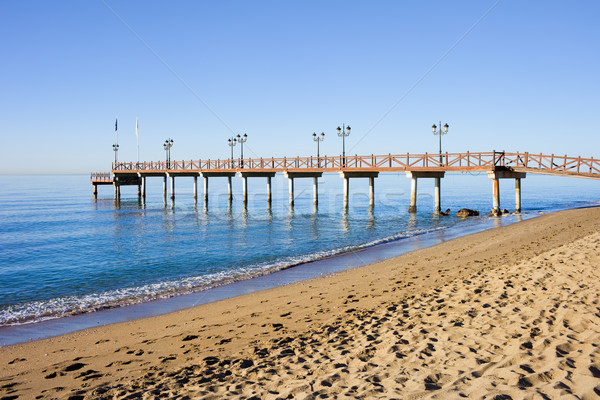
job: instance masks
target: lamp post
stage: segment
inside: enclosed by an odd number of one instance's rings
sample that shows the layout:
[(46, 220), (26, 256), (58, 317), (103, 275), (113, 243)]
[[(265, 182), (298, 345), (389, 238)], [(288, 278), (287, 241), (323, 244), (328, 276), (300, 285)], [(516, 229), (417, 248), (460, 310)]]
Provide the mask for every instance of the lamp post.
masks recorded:
[(342, 137), (343, 143), (342, 166), (345, 167), (345, 137), (349, 136), (351, 131), (350, 125), (346, 127), (343, 123), (343, 127), (341, 129), (338, 125), (337, 130), (337, 136)]
[(320, 148), (320, 142), (324, 140), (325, 135), (323, 131), (320, 135), (318, 135), (315, 133), (312, 134), (313, 138), (313, 140), (317, 142), (317, 157), (318, 165), (320, 168), (320, 151), (319, 146)]
[(244, 157), (243, 154), (243, 145), (247, 140), (247, 134), (245, 134), (242, 136), (241, 137), (238, 133), (237, 138), (237, 143), (238, 141), (241, 145), (241, 146), (240, 167), (243, 168)]
[(170, 139), (165, 140), (163, 147), (166, 152), (166, 161), (167, 169), (170, 169), (170, 163), (171, 159), (170, 154), (170, 150), (173, 145), (173, 140), (169, 138)]
[(233, 148), (236, 144), (237, 143), (237, 139), (235, 138), (231, 138), (229, 139), (228, 140), (228, 145), (230, 146), (231, 150), (231, 159), (232, 169), (233, 167)]
[(115, 168), (118, 161), (118, 152), (119, 146), (116, 142), (114, 145), (113, 143), (113, 150), (115, 154)]
[[(443, 126), (443, 131), (442, 129), (441, 120), (439, 123), (439, 128), (433, 123), (432, 128), (433, 134), (439, 136), (439, 166), (443, 168), (443, 160), (441, 142), (441, 136), (447, 134), (449, 126), (447, 123)], [(437, 176), (439, 177), (435, 177), (435, 190), (434, 188), (435, 213), (440, 214), (441, 212), (441, 177)], [(441, 176), (443, 176), (443, 172), (440, 172)]]
[(439, 148), (440, 166), (442, 166), (443, 165), (442, 160), (442, 154), (441, 139), (442, 135), (443, 135), (447, 134), (449, 126), (447, 123), (443, 126), (443, 132), (442, 129), (441, 120), (439, 123), (439, 130), (438, 127), (434, 124), (433, 123), (432, 128), (433, 134), (439, 136)]

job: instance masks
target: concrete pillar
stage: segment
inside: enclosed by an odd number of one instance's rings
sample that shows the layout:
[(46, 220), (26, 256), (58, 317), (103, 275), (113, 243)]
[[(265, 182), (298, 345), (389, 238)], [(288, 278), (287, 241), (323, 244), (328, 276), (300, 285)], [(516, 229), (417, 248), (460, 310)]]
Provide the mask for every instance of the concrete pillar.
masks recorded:
[(272, 201), (272, 192), (271, 181), (271, 177), (267, 177), (267, 202), (270, 204)]
[(94, 199), (97, 199), (98, 189), (97, 190), (97, 186), (96, 184), (92, 185), (94, 186), (94, 192), (93, 190)]
[(491, 181), (493, 181), (493, 210), (498, 211), (500, 210), (500, 205), (499, 184), (499, 179), (495, 178)]
[(248, 200), (247, 183), (247, 177), (245, 176), (242, 177), (243, 181), (243, 203), (246, 204), (247, 204)]
[(204, 176), (204, 199), (205, 203), (208, 202), (208, 193), (209, 187), (208, 176)]
[(347, 177), (343, 177), (343, 191), (344, 201), (344, 205), (346, 208), (348, 204), (349, 190), (349, 178)]
[(228, 181), (228, 200), (231, 201), (232, 201), (233, 197), (232, 190), (232, 177), (230, 176), (227, 177)]
[(374, 184), (375, 178), (373, 177), (369, 177), (369, 203), (370, 207), (373, 207), (374, 205)]
[(173, 176), (171, 176), (171, 200), (174, 200), (175, 196), (175, 177)]
[(195, 202), (197, 199), (197, 176), (194, 176), (193, 179), (193, 196)]
[(416, 201), (417, 197), (417, 177), (412, 175), (411, 180), (411, 186), (410, 203), (408, 211), (410, 213), (416, 213), (417, 211)]
[(318, 204), (318, 177), (313, 177), (313, 196), (314, 204)]
[(289, 203), (292, 207), (294, 204), (294, 178), (289, 178)]
[(441, 209), (441, 178), (434, 178), (435, 182), (434, 197), (434, 212), (438, 214), (440, 213)]
[(163, 178), (163, 198), (166, 199), (167, 195), (167, 174), (165, 174), (165, 176)]
[(515, 212), (520, 214), (521, 210), (521, 178), (516, 178), (515, 181)]
[(146, 176), (142, 177), (142, 198), (145, 199), (146, 197)]
[(115, 185), (115, 199), (120, 199), (120, 186), (117, 182)]

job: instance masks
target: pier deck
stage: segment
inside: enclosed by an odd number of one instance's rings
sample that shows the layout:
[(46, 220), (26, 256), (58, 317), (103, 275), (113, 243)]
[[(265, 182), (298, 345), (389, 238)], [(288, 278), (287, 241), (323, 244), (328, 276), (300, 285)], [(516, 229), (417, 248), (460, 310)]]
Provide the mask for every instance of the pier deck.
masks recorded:
[(416, 212), (417, 178), (435, 178), (435, 210), (439, 213), (441, 205), (440, 182), (446, 172), (467, 172), (472, 171), (487, 172), (489, 178), (493, 180), (493, 210), (499, 211), (499, 179), (515, 179), (516, 211), (520, 211), (520, 191), (521, 179), (526, 177), (526, 173), (569, 176), (594, 179), (600, 179), (600, 159), (524, 153), (493, 152), (439, 153), (354, 156), (293, 157), (232, 159), (135, 162), (125, 162), (113, 163), (111, 173), (92, 173), (91, 183), (94, 187), (94, 195), (97, 196), (97, 185), (115, 185), (115, 197), (120, 198), (120, 185), (138, 185), (138, 196), (145, 197), (145, 178), (152, 176), (160, 176), (164, 178), (163, 193), (166, 198), (167, 191), (167, 178), (171, 179), (171, 198), (174, 199), (174, 177), (190, 176), (194, 178), (194, 197), (197, 198), (197, 177), (204, 178), (205, 200), (208, 199), (208, 177), (227, 177), (229, 182), (229, 195), (231, 200), (231, 178), (236, 175), (242, 177), (244, 183), (243, 200), (247, 202), (247, 177), (267, 177), (268, 202), (271, 198), (271, 178), (277, 173), (284, 173), (290, 182), (290, 206), (294, 203), (293, 182), (295, 178), (313, 178), (314, 186), (314, 202), (318, 201), (317, 178), (324, 173), (339, 173), (344, 181), (344, 204), (348, 202), (348, 184), (350, 178), (369, 178), (371, 207), (374, 203), (374, 179), (382, 172), (406, 172), (408, 177), (412, 179), (410, 212)]

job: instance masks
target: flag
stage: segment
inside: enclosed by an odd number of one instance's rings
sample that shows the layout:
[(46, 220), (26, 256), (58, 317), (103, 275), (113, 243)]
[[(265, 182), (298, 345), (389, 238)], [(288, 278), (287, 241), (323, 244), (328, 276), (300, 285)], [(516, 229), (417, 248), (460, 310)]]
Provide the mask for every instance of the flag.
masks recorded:
[(115, 124), (115, 130), (117, 133), (118, 127), (118, 117), (116, 117)]
[(138, 119), (136, 116), (136, 136), (139, 140), (138, 125)]

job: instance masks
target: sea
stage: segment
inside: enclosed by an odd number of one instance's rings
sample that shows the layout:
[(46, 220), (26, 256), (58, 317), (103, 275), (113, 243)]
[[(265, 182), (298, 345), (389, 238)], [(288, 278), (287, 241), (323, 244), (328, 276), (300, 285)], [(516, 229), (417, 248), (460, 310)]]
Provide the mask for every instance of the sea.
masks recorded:
[[(319, 180), (319, 203), (313, 204), (312, 179), (295, 179), (294, 207), (289, 206), (288, 180), (279, 174), (273, 180), (273, 200), (268, 205), (265, 178), (248, 178), (248, 205), (242, 203), (241, 179), (234, 177), (234, 199), (228, 200), (226, 178), (210, 178), (208, 202), (204, 201), (202, 180), (198, 179), (198, 200), (193, 199), (193, 178), (181, 177), (175, 180), (175, 200), (163, 197), (161, 177), (147, 178), (147, 197), (143, 202), (137, 197), (137, 186), (123, 186), (120, 201), (115, 200), (113, 186), (99, 186), (96, 200), (88, 175), (0, 175), (0, 346), (51, 336), (97, 325), (167, 312), (363, 265), (460, 236), (565, 209), (599, 205), (600, 182), (586, 179), (528, 174), (521, 184), (522, 214), (488, 217), (492, 204), (492, 181), (483, 173), (448, 173), (442, 181), (442, 209), (451, 209), (449, 217), (433, 214), (433, 179), (420, 179), (418, 183), (417, 214), (409, 214), (410, 182), (403, 173), (384, 173), (375, 180), (375, 204), (370, 208), (368, 179), (351, 179), (348, 207), (343, 207), (342, 182), (338, 174), (325, 174)], [(515, 211), (514, 179), (500, 180), (501, 208)], [(480, 211), (479, 217), (461, 218), (454, 216), (461, 207)]]

